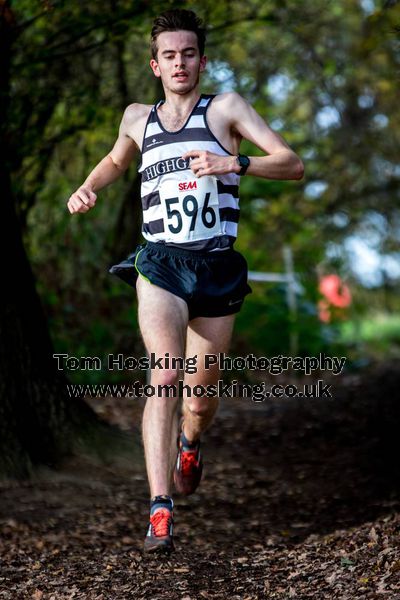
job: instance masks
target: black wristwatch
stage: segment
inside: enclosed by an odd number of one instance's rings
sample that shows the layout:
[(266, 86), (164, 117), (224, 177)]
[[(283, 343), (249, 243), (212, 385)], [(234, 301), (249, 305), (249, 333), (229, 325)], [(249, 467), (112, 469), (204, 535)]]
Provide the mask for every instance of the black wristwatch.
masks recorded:
[(241, 168), (240, 172), (239, 170), (239, 175), (241, 176), (245, 175), (246, 172), (250, 164), (250, 160), (249, 157), (241, 154), (238, 154), (236, 158), (238, 163)]

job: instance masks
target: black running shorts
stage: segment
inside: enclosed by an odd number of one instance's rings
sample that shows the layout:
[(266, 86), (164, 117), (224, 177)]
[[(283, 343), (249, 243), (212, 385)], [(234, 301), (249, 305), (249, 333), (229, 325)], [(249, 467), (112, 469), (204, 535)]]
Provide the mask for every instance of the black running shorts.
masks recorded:
[(189, 314), (189, 320), (199, 317), (217, 317), (239, 312), (245, 296), (253, 291), (247, 283), (247, 263), (244, 257), (233, 248), (221, 251), (203, 252), (172, 247), (159, 243), (148, 242), (138, 246), (133, 254), (129, 255), (127, 259), (117, 265), (112, 266), (108, 272), (116, 275), (135, 288), (138, 274), (151, 283), (160, 287), (185, 300), (188, 306)]

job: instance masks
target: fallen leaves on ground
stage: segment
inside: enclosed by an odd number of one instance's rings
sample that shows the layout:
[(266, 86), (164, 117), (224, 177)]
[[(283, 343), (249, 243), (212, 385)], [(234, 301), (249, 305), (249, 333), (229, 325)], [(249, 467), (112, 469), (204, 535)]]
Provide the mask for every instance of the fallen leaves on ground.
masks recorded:
[[(214, 423), (204, 437), (205, 473), (198, 492), (187, 498), (175, 496), (176, 552), (167, 558), (143, 557), (142, 546), (148, 519), (148, 491), (143, 462), (128, 467), (88, 465), (82, 460), (68, 463), (60, 473), (42, 469), (33, 480), (1, 482), (0, 527), (0, 599), (67, 600), (71, 599), (112, 600), (172, 598), (178, 600), (333, 599), (400, 599), (399, 435), (400, 413), (397, 401), (400, 373), (398, 366), (335, 382), (334, 399), (283, 400), (255, 405), (250, 399), (224, 401)], [(105, 400), (110, 420), (128, 428), (130, 423), (139, 426), (142, 405), (133, 399)], [(113, 401), (116, 409), (112, 417)]]

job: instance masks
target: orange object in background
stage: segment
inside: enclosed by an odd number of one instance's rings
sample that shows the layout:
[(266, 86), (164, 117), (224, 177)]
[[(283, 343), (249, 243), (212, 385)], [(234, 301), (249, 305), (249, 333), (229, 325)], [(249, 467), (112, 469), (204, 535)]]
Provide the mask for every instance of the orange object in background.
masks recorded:
[(344, 311), (342, 310), (337, 311), (336, 309), (346, 309), (351, 305), (352, 299), (351, 293), (349, 288), (337, 274), (331, 274), (321, 277), (319, 284), (319, 291), (324, 298), (319, 301), (318, 304), (319, 317), (322, 322), (330, 322), (332, 319), (333, 313), (337, 316), (344, 317)]

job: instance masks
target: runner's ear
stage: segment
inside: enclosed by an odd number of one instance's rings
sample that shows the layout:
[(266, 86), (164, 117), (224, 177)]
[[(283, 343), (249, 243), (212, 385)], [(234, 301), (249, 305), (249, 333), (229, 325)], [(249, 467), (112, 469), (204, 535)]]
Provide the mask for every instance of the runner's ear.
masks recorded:
[(154, 75), (159, 78), (161, 75), (158, 63), (157, 62), (155, 59), (151, 59), (149, 63)]

